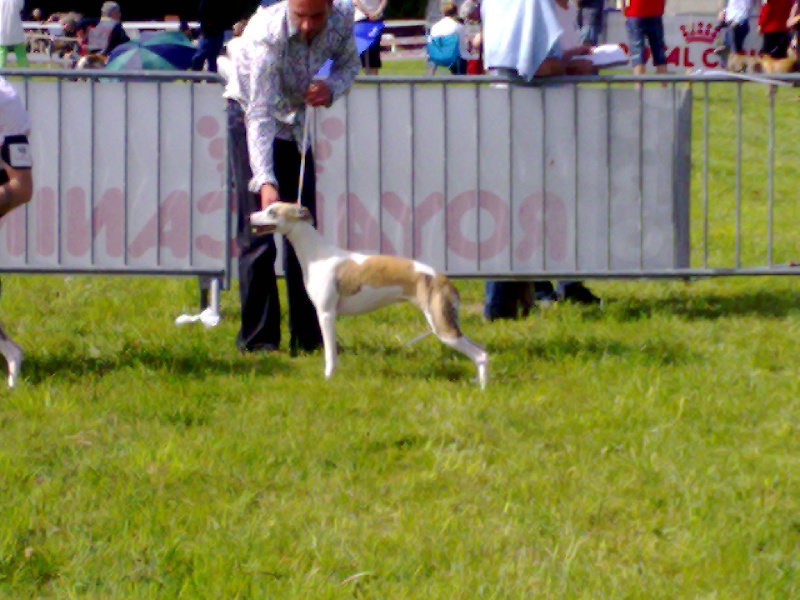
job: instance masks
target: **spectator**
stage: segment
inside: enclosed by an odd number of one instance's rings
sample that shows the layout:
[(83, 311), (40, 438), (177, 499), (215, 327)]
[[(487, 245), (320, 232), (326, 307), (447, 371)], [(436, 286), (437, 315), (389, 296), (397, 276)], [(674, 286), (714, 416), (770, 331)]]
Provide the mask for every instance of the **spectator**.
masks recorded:
[(723, 27), (727, 27), (722, 45), (714, 51), (722, 57), (724, 67), (727, 63), (727, 56), (732, 50), (735, 54), (744, 55), (744, 44), (747, 36), (750, 30), (750, 16), (752, 4), (752, 0), (727, 0), (724, 9), (720, 12), (719, 17), (720, 23)]
[(31, 151), (27, 137), (30, 131), (30, 118), (13, 88), (4, 78), (0, 77), (0, 156), (2, 163), (0, 170), (0, 219), (15, 208), (30, 201), (33, 192)]
[(663, 22), (663, 16), (665, 8), (665, 0), (629, 0), (625, 9), (626, 25), (634, 74), (639, 75), (645, 75), (646, 69), (645, 42), (649, 47), (656, 73), (665, 75), (667, 71), (667, 60), (665, 50)]
[[(353, 12), (347, 0), (289, 0), (258, 10), (246, 26), (237, 49), (230, 53), (235, 73), (226, 86), (231, 163), (238, 214), (239, 286), (241, 305), (241, 326), (236, 343), (241, 352), (276, 351), (280, 342), (280, 308), (274, 268), (276, 246), (272, 235), (256, 237), (252, 234), (248, 219), (249, 215), (281, 199), (297, 201), (301, 160), (305, 153), (302, 204), (315, 214), (315, 170), (311, 148), (298, 147), (302, 141), (307, 106), (329, 106), (350, 88), (359, 70), (359, 60), (353, 33)], [(290, 347), (293, 352), (314, 350), (322, 344), (316, 313), (305, 291), (300, 265), (291, 246), (284, 242), (284, 267), (289, 304)], [(333, 62), (329, 78), (317, 81), (314, 76), (329, 58)]]
[(96, 52), (108, 56), (118, 46), (131, 40), (124, 30), (121, 20), (123, 15), (119, 3), (112, 1), (105, 1), (101, 7), (101, 19), (84, 19), (77, 24), (76, 31), (76, 36), (82, 38), (81, 45), (82, 53)]
[[(570, 5), (568, 0), (555, 0), (556, 16), (563, 31), (562, 35), (559, 41), (563, 49), (564, 56), (570, 60), (565, 67), (567, 74), (583, 75), (596, 74), (597, 70), (591, 62), (579, 58), (585, 55), (590, 47), (584, 43), (580, 31), (575, 28), (577, 21), (577, 12), (574, 6)], [(558, 300), (566, 300), (586, 304), (595, 304), (600, 303), (600, 298), (595, 295), (581, 281), (557, 281), (555, 289), (550, 281), (543, 280), (533, 282), (532, 296), (534, 300), (541, 302), (552, 302)]]
[[(15, 208), (29, 202), (33, 193), (32, 166), (32, 155), (27, 136), (30, 129), (30, 118), (14, 89), (4, 78), (0, 77), (0, 157), (2, 164), (0, 171), (0, 219)], [(9, 379), (9, 386), (13, 388), (23, 357), (23, 351), (7, 334), (0, 325), (0, 351), (8, 363)]]
[(196, 71), (201, 71), (207, 62), (209, 72), (217, 72), (217, 59), (223, 47), (225, 31), (231, 28), (240, 15), (234, 11), (236, 4), (226, 0), (201, 0), (199, 8), (199, 17), (201, 33), (196, 53), (192, 59), (191, 70)]
[(30, 17), (32, 21), (40, 22), (40, 23), (44, 21), (43, 16), (42, 10), (39, 8), (33, 8), (30, 13)]
[(467, 61), (471, 58), (470, 49), (470, 42), (464, 25), (458, 17), (457, 19), (458, 9), (454, 2), (446, 0), (441, 5), (441, 10), (443, 18), (434, 24), (431, 28), (429, 34), (432, 38), (456, 35), (459, 41), (459, 58), (450, 68), (451, 73), (455, 75), (461, 75), (466, 74)]
[(58, 22), (60, 30), (57, 34), (51, 36), (51, 54), (61, 57), (71, 55), (71, 58), (76, 61), (79, 55), (80, 43), (78, 31), (78, 26), (83, 17), (77, 13), (67, 13), (62, 15)]
[(590, 46), (597, 46), (604, 26), (604, 0), (578, 0), (577, 24), (580, 30), (580, 36), (584, 44)]
[(29, 67), (26, 38), (21, 16), (24, 5), (24, 0), (0, 0), (0, 68), (5, 68), (7, 64), (8, 52), (15, 53), (17, 67)]
[(479, 75), (484, 73), (482, 54), (480, 11), (480, 3), (476, 0), (465, 0), (459, 8), (459, 15), (464, 24), (465, 34), (467, 38), (467, 49), (469, 53), (466, 66), (466, 74), (471, 75)]
[[(382, 21), (384, 13), (388, 0), (351, 0), (355, 9), (355, 22), (367, 20), (372, 21)], [(382, 65), (381, 56), (380, 52), (381, 48), (380, 39), (376, 38), (373, 42), (367, 49), (362, 52), (360, 58), (365, 74), (370, 75), (377, 75)]]
[[(592, 51), (582, 44), (574, 26), (574, 12), (570, 11), (567, 0), (512, 0), (506, 4), (486, 3), (482, 4), (484, 59), (488, 72), (514, 80), (530, 80), (534, 78), (568, 74), (588, 74), (596, 71), (591, 61), (579, 59)], [(488, 281), (486, 284), (484, 314), (487, 319), (516, 318), (520, 307), (526, 310), (531, 302), (531, 282)], [(560, 286), (560, 298), (596, 304), (600, 300), (579, 282), (565, 282)], [(541, 301), (558, 299), (551, 284), (545, 280), (532, 284)]]
[(790, 28), (789, 21), (794, 0), (763, 0), (758, 22), (758, 29), (763, 38), (761, 53), (777, 59), (786, 58), (790, 41)]

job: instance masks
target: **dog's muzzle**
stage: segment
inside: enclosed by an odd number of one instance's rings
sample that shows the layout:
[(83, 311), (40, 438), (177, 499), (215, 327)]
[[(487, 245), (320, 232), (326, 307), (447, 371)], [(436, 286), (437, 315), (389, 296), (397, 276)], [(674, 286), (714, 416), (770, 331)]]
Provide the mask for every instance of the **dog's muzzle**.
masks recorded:
[(251, 233), (256, 236), (268, 235), (273, 233), (276, 229), (276, 225), (251, 225)]
[(251, 227), (251, 231), (253, 235), (266, 235), (270, 234), (274, 232), (276, 228), (276, 224), (266, 223), (254, 223), (254, 216), (256, 221), (261, 215), (255, 213), (250, 215), (249, 219)]

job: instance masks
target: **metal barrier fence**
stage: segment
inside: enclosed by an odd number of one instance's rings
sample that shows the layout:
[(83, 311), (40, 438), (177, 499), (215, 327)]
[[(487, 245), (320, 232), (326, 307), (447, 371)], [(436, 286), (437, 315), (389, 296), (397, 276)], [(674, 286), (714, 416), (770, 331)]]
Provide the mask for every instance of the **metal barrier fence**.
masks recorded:
[[(457, 277), (515, 278), (670, 277), (799, 273), (792, 265), (800, 250), (794, 231), (800, 217), (792, 178), (800, 129), (791, 75), (774, 78), (780, 87), (711, 75), (638, 78), (624, 76), (544, 80), (533, 85), (508, 84), (484, 77), (360, 78), (349, 95), (329, 109), (316, 111), (314, 128), (318, 191), (319, 227), (332, 242), (356, 250), (412, 256)], [(220, 282), (233, 272), (232, 216), (229, 203), (224, 103), (216, 76), (189, 73), (113, 74), (32, 69), (7, 72), (32, 113), (36, 189), (32, 203), (0, 220), (0, 270), (14, 272), (194, 275)]]
[(31, 114), (33, 125), (30, 138), (34, 155), (35, 189), (31, 203), (0, 220), (0, 269), (6, 271), (123, 274), (178, 274), (221, 278), (227, 275), (230, 258), (230, 212), (227, 208), (226, 122), (217, 77), (183, 72), (178, 80), (174, 73), (105, 75), (98, 71), (47, 71), (32, 69), (9, 72), (9, 77)]
[(746, 274), (794, 274), (798, 248), (793, 230), (800, 219), (792, 183), (781, 179), (782, 157), (796, 156), (797, 137), (796, 94), (789, 85), (798, 77), (789, 75), (766, 80), (777, 87), (716, 72), (692, 76), (570, 78), (527, 85), (500, 83), (483, 77), (363, 78), (346, 99), (317, 115), (316, 124), (320, 226), (329, 238), (350, 249), (410, 255), (458, 277), (516, 278), (543, 277), (679, 277)]

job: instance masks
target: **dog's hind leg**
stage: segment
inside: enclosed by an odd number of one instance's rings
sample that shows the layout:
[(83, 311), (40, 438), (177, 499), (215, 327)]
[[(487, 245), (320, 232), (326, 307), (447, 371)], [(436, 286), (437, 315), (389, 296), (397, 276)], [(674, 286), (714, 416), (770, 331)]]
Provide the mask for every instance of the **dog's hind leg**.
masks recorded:
[(8, 387), (13, 388), (16, 384), (17, 379), (24, 355), (22, 348), (6, 334), (2, 324), (0, 324), (0, 352), (7, 361), (8, 375)]
[(477, 370), (477, 376), (481, 389), (485, 389), (488, 378), (488, 355), (482, 347), (467, 337), (463, 335), (458, 324), (458, 292), (447, 279), (442, 276), (438, 276), (431, 281), (431, 291), (428, 305), (423, 310), (433, 332), (443, 343), (464, 354), (475, 363)]
[(482, 390), (485, 389), (488, 378), (488, 361), (489, 357), (484, 348), (479, 345), (475, 342), (462, 334), (460, 337), (452, 338), (438, 336), (441, 341), (454, 349), (459, 351), (469, 357), (475, 363), (477, 370), (477, 379)]

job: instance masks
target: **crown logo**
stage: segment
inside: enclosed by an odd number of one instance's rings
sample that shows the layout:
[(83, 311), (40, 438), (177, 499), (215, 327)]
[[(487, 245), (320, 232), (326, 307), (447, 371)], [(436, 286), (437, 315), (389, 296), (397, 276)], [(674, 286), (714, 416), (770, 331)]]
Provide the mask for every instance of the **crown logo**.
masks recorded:
[(691, 28), (681, 24), (680, 29), (686, 43), (699, 42), (710, 44), (717, 38), (718, 30), (715, 24), (701, 21), (691, 23)]

